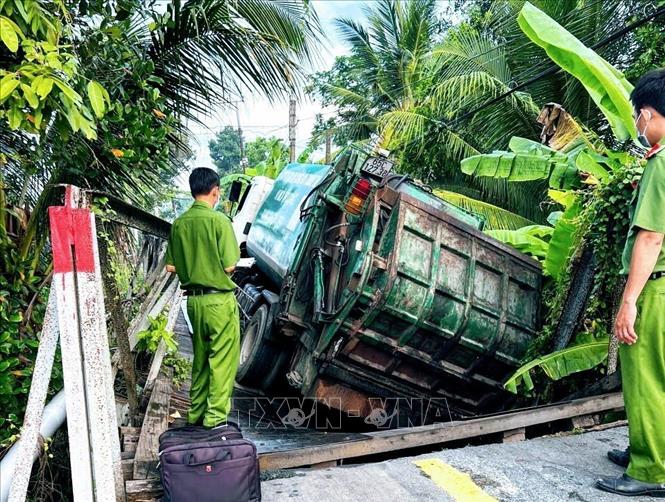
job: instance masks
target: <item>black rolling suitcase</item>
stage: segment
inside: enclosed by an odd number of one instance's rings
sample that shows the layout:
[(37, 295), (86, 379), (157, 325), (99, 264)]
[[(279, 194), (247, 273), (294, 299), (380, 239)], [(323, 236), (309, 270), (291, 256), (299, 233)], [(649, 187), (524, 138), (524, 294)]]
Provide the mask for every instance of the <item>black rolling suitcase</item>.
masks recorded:
[(257, 502), (261, 500), (258, 458), (256, 447), (251, 441), (244, 439), (239, 427), (231, 421), (224, 425), (211, 429), (198, 426), (188, 426), (170, 429), (161, 434), (159, 440), (159, 469), (164, 490), (164, 502)]

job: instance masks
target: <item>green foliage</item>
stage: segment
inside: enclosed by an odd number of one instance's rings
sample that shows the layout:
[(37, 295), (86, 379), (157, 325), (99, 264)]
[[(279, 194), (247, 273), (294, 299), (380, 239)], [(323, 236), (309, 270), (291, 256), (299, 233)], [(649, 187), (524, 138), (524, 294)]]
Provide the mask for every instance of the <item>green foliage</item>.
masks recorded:
[[(73, 132), (81, 131), (89, 140), (97, 137), (95, 119), (90, 109), (85, 103), (82, 95), (86, 93), (86, 86), (80, 63), (70, 47), (62, 43), (61, 39), (71, 33), (72, 27), (62, 24), (56, 13), (62, 5), (57, 1), (50, 5), (34, 0), (15, 0), (0, 3), (0, 24), (1, 40), (13, 55), (0, 70), (0, 118), (4, 118), (11, 130), (21, 129), (38, 134), (53, 120), (61, 127), (67, 126)], [(109, 95), (98, 82), (90, 81), (87, 86), (88, 98), (98, 119), (103, 117), (106, 105), (110, 103)]]
[(504, 384), (504, 388), (515, 394), (520, 384), (524, 384), (525, 391), (532, 391), (534, 387), (530, 372), (537, 368), (542, 369), (551, 380), (558, 380), (578, 372), (584, 371), (594, 368), (607, 359), (609, 338), (603, 338), (586, 343), (577, 344), (535, 359), (520, 367)]
[(530, 225), (534, 225), (534, 222), (520, 216), (504, 209), (493, 205), (455, 192), (439, 189), (435, 189), (433, 192), (436, 196), (466, 210), (482, 217), (485, 221), (485, 230), (516, 230)]
[(640, 159), (630, 158), (623, 167), (614, 171), (606, 184), (600, 186), (591, 194), (587, 195), (584, 205), (584, 209), (580, 217), (584, 240), (593, 250), (598, 266), (592, 290), (585, 315), (586, 319), (600, 319), (608, 332), (613, 323), (612, 314), (613, 308), (612, 299), (621, 280), (619, 273), (622, 267), (621, 257), (629, 227), (629, 208), (637, 186), (644, 169), (644, 161)]
[[(48, 294), (48, 288), (41, 287), (45, 277), (45, 271), (33, 253), (22, 257), (14, 240), (10, 239), (0, 225), (0, 411), (0, 443), (4, 443), (14, 433), (6, 421), (16, 424), (21, 423), (32, 380), (33, 366), (39, 344), (39, 331), (43, 322)], [(58, 355), (51, 379), (51, 390), (56, 391), (62, 388), (62, 373)]]
[(211, 157), (220, 175), (223, 175), (240, 171), (240, 136), (238, 130), (230, 126), (225, 126), (222, 130), (217, 133), (214, 139), (210, 141), (208, 145)]
[(15, 413), (9, 413), (8, 417), (0, 417), (0, 424), (2, 432), (0, 435), (0, 451), (11, 447), (20, 437), (20, 433), (21, 423)]
[(155, 318), (149, 316), (149, 326), (146, 330), (140, 331), (137, 335), (137, 341), (136, 350), (143, 351), (150, 353), (155, 353), (161, 341), (163, 341), (165, 345), (167, 353), (170, 354), (177, 351), (177, 343), (172, 332), (166, 329), (167, 321), (167, 315), (161, 314)]
[(574, 249), (575, 241), (575, 235), (578, 223), (576, 220), (579, 215), (581, 208), (578, 203), (572, 203), (563, 213), (560, 218), (556, 221), (545, 259), (544, 266), (547, 273), (553, 278), (557, 280), (564, 269)]
[[(273, 137), (268, 139), (265, 143), (261, 143), (266, 150), (263, 153), (263, 160), (255, 164), (250, 163), (248, 168), (244, 171), (247, 176), (266, 176), (273, 179), (277, 177), (283, 168), (287, 165), (289, 152), (287, 147), (281, 139)], [(258, 158), (258, 151), (255, 150), (254, 152)]]
[(665, 16), (659, 16), (650, 23), (642, 26), (633, 32), (633, 36), (637, 47), (633, 58), (631, 58), (631, 66), (624, 71), (627, 79), (633, 82), (650, 70), (665, 67), (665, 45), (662, 40), (663, 34), (665, 31)]
[[(476, 155), (462, 159), (461, 168), (465, 174), (476, 176), (484, 176), (505, 179), (509, 181), (529, 181), (545, 179), (549, 180), (549, 186), (554, 189), (568, 189), (580, 187), (577, 161), (582, 151), (589, 146), (583, 145), (565, 154), (559, 152), (539, 143), (520, 137), (512, 137), (509, 144), (511, 152), (495, 151), (489, 154)], [(588, 162), (584, 167), (595, 167), (596, 163)]]
[(177, 389), (180, 389), (183, 383), (189, 379), (191, 374), (192, 362), (176, 353), (173, 353), (164, 358), (163, 363), (165, 365), (173, 368), (173, 378), (172, 380)]
[(489, 230), (485, 232), (492, 237), (503, 242), (508, 244), (522, 252), (530, 255), (539, 260), (544, 260), (547, 256), (549, 245), (549, 240), (554, 228), (540, 225), (533, 225), (531, 226), (523, 227), (517, 230)]
[(616, 137), (621, 141), (631, 138), (636, 138), (637, 133), (633, 117), (633, 108), (629, 98), (632, 86), (622, 74), (595, 52), (588, 48), (575, 37), (545, 13), (528, 2), (526, 2), (518, 17), (518, 23), (526, 35), (535, 43), (542, 47), (553, 61), (580, 81), (590, 96), (606, 117)]
[(248, 167), (252, 168), (270, 162), (270, 163), (281, 162), (285, 164), (288, 160), (289, 153), (288, 146), (279, 138), (273, 136), (271, 137), (258, 137), (254, 140), (247, 143), (245, 148)]

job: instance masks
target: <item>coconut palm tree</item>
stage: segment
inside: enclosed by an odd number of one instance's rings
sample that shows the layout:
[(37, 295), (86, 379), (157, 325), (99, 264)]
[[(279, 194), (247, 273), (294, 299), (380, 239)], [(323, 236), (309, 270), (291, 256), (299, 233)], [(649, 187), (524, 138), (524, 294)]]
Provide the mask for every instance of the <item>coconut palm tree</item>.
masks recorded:
[[(351, 48), (351, 59), (344, 64), (356, 76), (330, 79), (343, 85), (325, 85), (325, 78), (319, 78), (315, 86), (324, 99), (340, 106), (344, 122), (336, 124), (337, 129), (355, 130), (357, 139), (378, 134), (382, 143), (397, 154), (408, 171), (446, 189), (498, 205), (538, 222), (543, 222), (546, 215), (538, 204), (546, 198), (544, 183), (531, 183), (512, 186), (501, 180), (471, 178), (459, 172), (459, 160), (477, 153), (505, 148), (512, 135), (537, 139), (541, 130), (536, 120), (540, 106), (552, 101), (560, 103), (579, 120), (606, 139), (611, 136), (597, 109), (577, 80), (561, 72), (548, 74), (516, 92), (501, 97), (517, 85), (529, 81), (550, 67), (551, 63), (540, 48), (531, 43), (518, 26), (516, 18), (525, 1), (477, 0), (467, 2), (465, 11), (471, 13), (468, 20), (447, 30), (441, 40), (422, 25), (418, 15), (400, 3), (384, 0), (369, 11), (366, 26), (341, 20), (341, 29)], [(646, 6), (639, 0), (582, 0), (533, 0), (534, 4), (561, 24), (588, 45), (593, 45), (623, 25)], [(639, 56), (644, 43), (630, 34), (602, 48), (600, 54), (622, 70)], [(408, 31), (407, 22), (415, 25), (418, 43), (401, 35)], [(436, 9), (427, 11), (423, 4), (413, 9), (437, 16)], [(430, 18), (425, 26), (437, 26)]]

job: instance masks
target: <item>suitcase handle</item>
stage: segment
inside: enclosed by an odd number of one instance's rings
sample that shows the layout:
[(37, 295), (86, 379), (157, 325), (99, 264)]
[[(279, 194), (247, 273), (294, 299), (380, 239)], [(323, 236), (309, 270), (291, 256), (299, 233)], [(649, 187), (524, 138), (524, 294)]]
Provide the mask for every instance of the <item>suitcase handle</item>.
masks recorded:
[(225, 450), (218, 453), (214, 459), (194, 463), (194, 454), (192, 453), (188, 454), (186, 458), (186, 465), (191, 466), (196, 466), (210, 464), (210, 463), (225, 460), (231, 455), (231, 451)]

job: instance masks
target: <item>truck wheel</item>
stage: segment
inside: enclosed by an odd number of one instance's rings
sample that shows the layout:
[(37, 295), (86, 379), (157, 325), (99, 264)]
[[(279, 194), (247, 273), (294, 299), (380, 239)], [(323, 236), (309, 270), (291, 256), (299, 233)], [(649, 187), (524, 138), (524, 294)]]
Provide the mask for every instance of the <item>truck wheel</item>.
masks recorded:
[(241, 337), (240, 358), (236, 379), (240, 384), (255, 388), (266, 389), (272, 384), (281, 366), (278, 362), (282, 362), (281, 350), (271, 342), (267, 340), (271, 327), (271, 322), (268, 305), (263, 304), (255, 311)]

